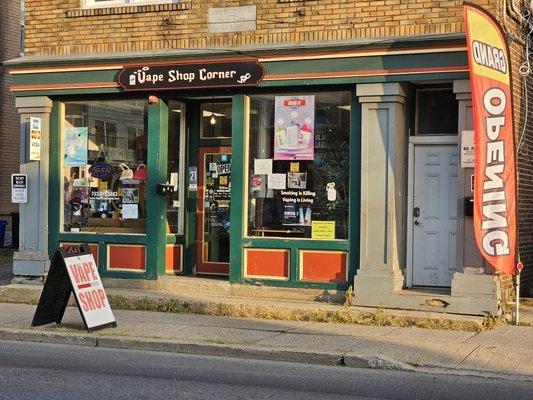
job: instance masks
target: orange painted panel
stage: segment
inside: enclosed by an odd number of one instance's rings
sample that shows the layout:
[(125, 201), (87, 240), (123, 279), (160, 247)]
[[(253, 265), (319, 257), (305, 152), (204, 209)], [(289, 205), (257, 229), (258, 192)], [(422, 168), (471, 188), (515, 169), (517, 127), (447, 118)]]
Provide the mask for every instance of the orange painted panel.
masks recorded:
[(146, 248), (142, 245), (108, 245), (108, 269), (128, 269), (140, 271), (145, 269), (146, 261)]
[(166, 245), (166, 272), (180, 272), (182, 269), (182, 245)]
[(285, 278), (289, 277), (289, 250), (250, 249), (246, 249), (246, 275), (251, 276)]
[[(88, 243), (90, 251), (92, 253), (96, 263), (98, 266), (99, 258), (99, 248), (97, 243)], [(60, 248), (65, 248), (72, 245), (79, 245), (82, 243), (65, 242), (64, 243), (60, 243)]]
[(322, 252), (318, 251), (301, 251), (301, 279), (305, 281), (324, 282), (346, 283), (347, 279), (347, 252), (330, 252), (326, 251)]

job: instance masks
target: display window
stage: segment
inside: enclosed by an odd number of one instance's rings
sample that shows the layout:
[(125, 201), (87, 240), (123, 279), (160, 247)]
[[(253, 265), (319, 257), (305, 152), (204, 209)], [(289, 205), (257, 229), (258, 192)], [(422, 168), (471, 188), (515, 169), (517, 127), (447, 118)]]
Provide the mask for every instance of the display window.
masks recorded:
[(217, 100), (213, 99), (211, 102), (201, 103), (200, 106), (201, 111), (200, 132), (200, 138), (231, 138), (232, 123), (232, 105), (231, 101)]
[(62, 178), (62, 224), (64, 232), (141, 233), (146, 233), (146, 183), (148, 178), (147, 169), (147, 101), (141, 100), (81, 101), (64, 103), (64, 117), (62, 126), (60, 146)]
[(249, 171), (248, 184), (248, 236), (320, 239), (348, 239), (348, 234), (350, 109), (350, 92), (328, 92), (326, 93), (273, 95), (256, 95), (250, 97), (250, 122), (248, 162)]
[(184, 189), (185, 149), (184, 145), (185, 141), (185, 104), (170, 99), (169, 104), (168, 146), (167, 182), (174, 187), (174, 192), (167, 196), (167, 207), (166, 211), (167, 217), (167, 233), (176, 234), (183, 234), (184, 209), (183, 204), (185, 203), (184, 196)]

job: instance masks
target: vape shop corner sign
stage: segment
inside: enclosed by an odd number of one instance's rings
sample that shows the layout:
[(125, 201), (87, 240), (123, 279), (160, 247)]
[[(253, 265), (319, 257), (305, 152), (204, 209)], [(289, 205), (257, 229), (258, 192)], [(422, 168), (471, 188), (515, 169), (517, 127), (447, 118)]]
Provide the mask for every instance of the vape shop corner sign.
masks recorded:
[(233, 61), (231, 62), (199, 63), (192, 63), (157, 65), (150, 64), (125, 67), (118, 76), (118, 82), (125, 91), (146, 90), (156, 89), (160, 90), (204, 88), (215, 88), (249, 86), (255, 86), (264, 78), (264, 67), (256, 61)]

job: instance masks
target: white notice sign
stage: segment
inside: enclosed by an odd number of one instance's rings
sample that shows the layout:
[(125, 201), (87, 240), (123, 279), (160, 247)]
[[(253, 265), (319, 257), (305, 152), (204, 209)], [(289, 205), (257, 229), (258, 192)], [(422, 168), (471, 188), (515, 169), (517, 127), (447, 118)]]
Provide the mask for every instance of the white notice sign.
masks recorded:
[(27, 197), (28, 189), (27, 182), (28, 182), (27, 178), (27, 174), (11, 174), (11, 189), (12, 197), (11, 202), (17, 204), (23, 204), (27, 203)]
[(41, 145), (41, 118), (35, 117), (30, 117), (30, 140), (29, 159), (32, 161), (40, 161)]
[(275, 173), (273, 174), (269, 174), (268, 177), (268, 189), (281, 190), (285, 190), (286, 188), (286, 174), (280, 173)]
[(474, 168), (474, 131), (470, 130), (463, 130), (461, 133), (461, 168)]
[(100, 326), (114, 323), (115, 319), (111, 309), (104, 289), (102, 284), (94, 258), (92, 254), (83, 254), (83, 255), (63, 258), (72, 284), (72, 286), (87, 327), (89, 330)]
[(254, 171), (253, 171), (255, 175), (267, 175), (272, 174), (273, 166), (273, 160), (271, 159), (254, 159)]

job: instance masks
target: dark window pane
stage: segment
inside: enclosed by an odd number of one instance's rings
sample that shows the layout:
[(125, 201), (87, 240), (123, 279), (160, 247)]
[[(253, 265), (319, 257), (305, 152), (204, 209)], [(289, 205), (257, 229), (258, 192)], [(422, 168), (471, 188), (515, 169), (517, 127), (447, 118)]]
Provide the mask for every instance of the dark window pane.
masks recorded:
[(458, 134), (458, 104), (455, 95), (451, 89), (447, 89), (443, 90), (439, 89), (424, 89), (417, 92), (417, 134), (422, 135), (453, 134)]

